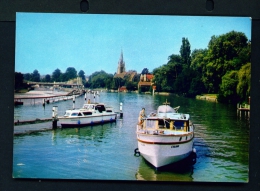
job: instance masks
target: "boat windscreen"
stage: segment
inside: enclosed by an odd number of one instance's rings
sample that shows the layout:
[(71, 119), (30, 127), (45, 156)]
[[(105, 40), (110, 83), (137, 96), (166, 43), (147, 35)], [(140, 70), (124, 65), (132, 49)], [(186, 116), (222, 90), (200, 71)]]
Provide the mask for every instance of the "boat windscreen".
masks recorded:
[(83, 108), (86, 109), (94, 109), (94, 105), (92, 104), (84, 104)]
[(64, 116), (70, 116), (71, 113), (69, 112), (65, 112)]
[(176, 112), (173, 108), (168, 105), (161, 105), (163, 106), (159, 106), (157, 112), (160, 113), (176, 113)]

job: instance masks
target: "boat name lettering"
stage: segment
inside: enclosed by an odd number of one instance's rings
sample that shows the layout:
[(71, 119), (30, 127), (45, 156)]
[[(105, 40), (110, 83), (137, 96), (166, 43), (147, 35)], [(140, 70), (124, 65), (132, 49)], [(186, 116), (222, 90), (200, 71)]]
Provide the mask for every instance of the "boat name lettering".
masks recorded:
[(171, 146), (171, 148), (178, 148), (180, 146), (178, 145), (175, 145)]

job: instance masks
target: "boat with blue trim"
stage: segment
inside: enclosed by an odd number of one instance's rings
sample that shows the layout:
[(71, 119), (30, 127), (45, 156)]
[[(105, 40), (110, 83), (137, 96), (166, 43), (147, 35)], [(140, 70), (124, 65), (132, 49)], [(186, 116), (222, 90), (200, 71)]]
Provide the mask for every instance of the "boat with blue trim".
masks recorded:
[(107, 123), (116, 121), (117, 117), (117, 113), (114, 112), (112, 107), (107, 107), (105, 104), (101, 103), (85, 103), (82, 108), (78, 109), (69, 109), (65, 112), (64, 116), (60, 116), (59, 115), (58, 120), (60, 123), (62, 128), (67, 127), (74, 127), (91, 125)]

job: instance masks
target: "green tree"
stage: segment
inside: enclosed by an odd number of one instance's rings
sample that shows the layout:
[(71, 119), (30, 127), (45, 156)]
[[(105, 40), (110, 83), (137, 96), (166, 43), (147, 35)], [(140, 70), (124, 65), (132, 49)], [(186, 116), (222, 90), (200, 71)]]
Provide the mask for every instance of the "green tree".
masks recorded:
[(185, 66), (189, 67), (191, 63), (191, 55), (190, 57), (191, 52), (190, 47), (191, 47), (189, 42), (188, 39), (189, 38), (184, 38), (183, 36), (182, 40), (182, 44), (180, 48), (180, 54), (182, 61), (182, 62)]
[(62, 81), (61, 80), (62, 74), (61, 70), (57, 68), (52, 74), (52, 80), (58, 82)]
[(222, 78), (227, 72), (234, 70), (239, 70), (244, 63), (249, 59), (250, 59), (249, 44), (248, 40), (244, 33), (232, 31), (231, 32), (218, 36), (212, 36), (210, 41), (208, 45), (208, 49), (207, 54), (205, 60), (207, 62), (205, 71), (203, 74), (203, 79), (208, 90), (212, 93), (218, 93), (220, 86)]
[(87, 85), (86, 82), (85, 72), (82, 70), (80, 70), (78, 74), (78, 75), (82, 80), (83, 85), (86, 86)]
[(38, 71), (38, 70), (35, 69), (32, 74), (32, 81), (36, 82), (40, 82), (40, 75)]
[(48, 74), (47, 74), (44, 79), (45, 82), (51, 82), (51, 76)]
[(236, 90), (237, 93), (242, 100), (247, 100), (250, 95), (251, 83), (250, 84), (251, 78), (251, 63), (248, 63), (241, 67), (241, 68), (238, 72), (238, 82)]
[(68, 67), (66, 70), (66, 71), (63, 76), (64, 77), (62, 77), (64, 81), (69, 81), (67, 80), (73, 79), (77, 77), (77, 72), (75, 68), (73, 67)]
[(86, 81), (85, 76), (85, 72), (82, 70), (80, 70), (78, 74), (78, 76), (82, 78), (82, 81)]
[(238, 72), (234, 70), (235, 71), (230, 71), (225, 74), (222, 78), (222, 82), (220, 86), (220, 90), (218, 96), (218, 100), (221, 102), (237, 103), (239, 97), (238, 96), (236, 92), (236, 90), (238, 82)]
[(132, 91), (138, 90), (137, 89), (137, 82), (128, 81), (127, 83), (126, 81), (126, 86), (127, 90)]
[(104, 71), (102, 70), (98, 72), (94, 72), (91, 76), (90, 74), (89, 80), (90, 86), (92, 88), (108, 88), (112, 86), (111, 84), (112, 82), (113, 77), (112, 74), (108, 74)]
[(174, 78), (177, 79), (178, 75), (181, 73), (182, 69), (183, 68), (181, 62), (182, 64), (182, 59), (180, 55), (177, 55), (173, 54), (168, 57), (168, 62), (167, 64), (172, 72), (171, 73), (170, 75)]
[(117, 89), (125, 85), (125, 80), (119, 77), (114, 77), (113, 80), (113, 84), (112, 88), (115, 89)]
[(199, 72), (195, 72), (197, 73), (193, 73), (195, 74), (191, 81), (190, 87), (188, 91), (188, 96), (191, 97), (196, 97), (194, 96), (199, 95), (203, 93), (204, 91), (205, 93), (205, 88), (203, 83), (201, 79), (201, 74)]
[(28, 73), (24, 74), (23, 73), (24, 80), (28, 81), (32, 81), (32, 74)]

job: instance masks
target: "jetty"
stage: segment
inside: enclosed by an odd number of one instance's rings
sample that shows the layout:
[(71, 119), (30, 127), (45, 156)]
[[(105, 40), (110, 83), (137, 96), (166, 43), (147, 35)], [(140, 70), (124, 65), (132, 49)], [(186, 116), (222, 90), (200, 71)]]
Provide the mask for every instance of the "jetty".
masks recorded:
[[(18, 135), (29, 134), (33, 133), (46, 131), (50, 130), (54, 130), (53, 129), (51, 121), (52, 119), (44, 121), (43, 120), (39, 120), (35, 119), (37, 120), (28, 121), (24, 121), (17, 124), (15, 121), (16, 126), (15, 124), (14, 127), (14, 135)], [(40, 121), (42, 122), (39, 122)]]
[(248, 104), (240, 105), (242, 104), (237, 104), (237, 110), (242, 111), (250, 111), (250, 105)]
[[(80, 96), (84, 94), (85, 92), (85, 90), (78, 89), (74, 89), (69, 92), (62, 92), (44, 91), (34, 91), (23, 94), (15, 94), (14, 99), (14, 104), (15, 106), (19, 105), (23, 105), (25, 100), (30, 100), (26, 102), (36, 104), (36, 101), (37, 99), (39, 103), (43, 103), (45, 106), (45, 103), (49, 104), (51, 102), (49, 101), (55, 102), (63, 100), (73, 99), (73, 96)], [(42, 102), (40, 101), (39, 100), (42, 100)]]

